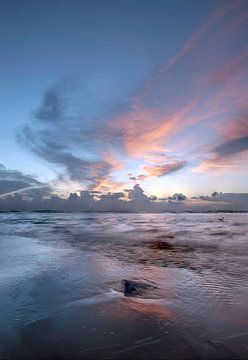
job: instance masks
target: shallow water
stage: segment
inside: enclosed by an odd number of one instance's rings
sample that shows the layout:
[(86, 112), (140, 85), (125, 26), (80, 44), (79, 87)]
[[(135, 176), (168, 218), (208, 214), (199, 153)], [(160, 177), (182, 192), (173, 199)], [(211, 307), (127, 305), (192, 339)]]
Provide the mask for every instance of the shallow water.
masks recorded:
[[(44, 213), (1, 213), (0, 221), (0, 358), (143, 358), (152, 359), (156, 358), (179, 359), (189, 358), (204, 359), (246, 359), (248, 351), (248, 282), (248, 214), (223, 214), (225, 221), (220, 223), (217, 214), (140, 214), (86, 213), (82, 214)], [(150, 286), (138, 296), (124, 296), (121, 283), (123, 279), (134, 280)], [(160, 242), (168, 244), (161, 248)]]

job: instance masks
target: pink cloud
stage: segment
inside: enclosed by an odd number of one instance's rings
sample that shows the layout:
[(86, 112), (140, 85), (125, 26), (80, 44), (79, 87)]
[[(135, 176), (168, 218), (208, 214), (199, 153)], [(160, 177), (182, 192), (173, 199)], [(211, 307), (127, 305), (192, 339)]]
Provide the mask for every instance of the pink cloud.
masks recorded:
[(152, 177), (159, 177), (167, 175), (180, 170), (186, 166), (187, 162), (185, 161), (174, 161), (174, 162), (161, 165), (149, 166), (143, 166), (142, 169), (147, 175), (147, 177), (151, 178)]

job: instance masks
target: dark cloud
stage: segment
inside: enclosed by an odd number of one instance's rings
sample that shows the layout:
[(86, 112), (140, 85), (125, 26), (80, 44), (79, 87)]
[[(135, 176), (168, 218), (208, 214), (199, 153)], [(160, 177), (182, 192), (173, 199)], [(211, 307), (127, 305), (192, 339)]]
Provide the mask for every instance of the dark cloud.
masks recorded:
[(117, 199), (115, 200), (121, 199), (125, 197), (125, 194), (122, 192), (115, 192), (117, 193), (113, 193), (103, 194), (98, 197), (101, 199), (110, 199), (112, 200)]
[(181, 193), (175, 193), (171, 198), (171, 199), (179, 201), (185, 201), (187, 199), (185, 195)]
[(147, 203), (147, 201), (149, 201), (148, 197), (144, 194), (144, 190), (137, 184), (136, 184), (133, 189), (127, 190), (128, 194), (128, 199), (139, 203)]
[(248, 136), (243, 136), (238, 138), (230, 140), (229, 140), (223, 143), (214, 149), (214, 153), (217, 155), (221, 157), (226, 157), (237, 154), (241, 152), (246, 151), (248, 150)]
[(3, 164), (0, 164), (0, 195), (17, 192), (24, 192), (24, 190), (26, 194), (32, 194), (33, 192), (37, 194), (43, 193), (45, 192), (50, 193), (50, 188), (48, 185), (41, 182), (37, 180), (33, 177), (29, 175), (24, 175), (21, 171), (7, 169)]
[[(10, 196), (0, 197), (0, 210), (25, 210), (73, 211), (102, 211), (147, 212), (152, 212), (177, 211), (181, 212), (187, 210), (203, 212), (211, 210), (216, 211), (216, 205), (218, 202), (218, 209), (223, 210), (248, 210), (248, 194), (218, 193), (215, 197), (202, 196), (195, 198), (194, 202), (187, 200), (185, 195), (181, 194), (175, 194), (171, 197), (162, 199), (158, 199), (154, 196), (147, 197), (142, 188), (137, 184), (131, 189), (127, 189), (122, 192), (118, 192), (105, 194), (99, 194), (99, 196), (94, 196), (88, 191), (81, 191), (80, 195), (72, 192), (67, 199), (52, 195), (49, 199), (35, 196), (29, 196), (29, 199), (21, 194), (14, 193)], [(128, 196), (128, 200), (126, 199), (125, 192)], [(204, 206), (201, 200), (205, 201)]]
[(49, 90), (45, 92), (40, 108), (35, 111), (34, 110), (34, 115), (38, 120), (52, 122), (56, 122), (62, 119), (62, 101), (59, 96), (56, 92), (55, 90)]
[(130, 176), (129, 179), (133, 181), (142, 181), (146, 179), (147, 177), (147, 176), (143, 174), (140, 174), (136, 176)]
[(103, 156), (104, 142), (99, 142), (96, 137), (96, 127), (93, 123), (92, 128), (88, 121), (76, 112), (63, 94), (63, 88), (58, 87), (51, 90), (47, 91), (44, 96), (40, 107), (32, 113), (37, 123), (27, 124), (17, 136), (18, 142), (49, 163), (55, 165), (54, 170), (59, 173), (58, 176), (62, 177), (66, 176), (67, 178), (85, 183), (92, 189), (109, 177), (113, 167), (112, 163), (105, 160)]

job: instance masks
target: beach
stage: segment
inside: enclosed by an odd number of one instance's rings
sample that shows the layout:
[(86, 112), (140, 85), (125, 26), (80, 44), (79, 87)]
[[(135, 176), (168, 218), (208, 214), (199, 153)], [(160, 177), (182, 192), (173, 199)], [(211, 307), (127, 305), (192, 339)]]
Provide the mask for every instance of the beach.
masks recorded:
[[(165, 213), (161, 214), (87, 213), (68, 213), (2, 212), (0, 219), (0, 358), (5, 359), (177, 359), (246, 359), (248, 350), (248, 286), (247, 282), (248, 268), (248, 213), (223, 213), (224, 221), (219, 221), (220, 215), (215, 213), (197, 214), (182, 213), (178, 214)], [(139, 291), (124, 292), (123, 280), (136, 284)]]

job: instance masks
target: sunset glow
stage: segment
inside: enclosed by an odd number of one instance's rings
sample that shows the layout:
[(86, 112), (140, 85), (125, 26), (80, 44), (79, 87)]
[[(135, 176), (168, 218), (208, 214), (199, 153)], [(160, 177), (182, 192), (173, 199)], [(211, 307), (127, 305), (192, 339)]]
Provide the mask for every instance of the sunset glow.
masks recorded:
[[(248, 92), (247, 3), (243, 1), (221, 1), (213, 3), (201, 2), (194, 17), (187, 21), (187, 13), (178, 27), (174, 29), (170, 20), (166, 26), (166, 10), (174, 12), (175, 19), (182, 13), (170, 2), (168, 9), (164, 3), (151, 7), (150, 1), (145, 4), (144, 15), (137, 17), (138, 3), (131, 4), (133, 15), (125, 8), (125, 2), (120, 2), (117, 11), (121, 25), (112, 24), (116, 31), (101, 30), (101, 24), (92, 19), (101, 19), (106, 26), (111, 19), (111, 7), (99, 17), (100, 3), (93, 8), (88, 2), (82, 3), (82, 10), (91, 21), (82, 27), (88, 30), (87, 40), (78, 43), (77, 55), (72, 53), (67, 67), (67, 52), (58, 47), (62, 57), (61, 70), (51, 76), (52, 69), (46, 57), (37, 52), (37, 62), (44, 65), (41, 75), (37, 76), (35, 82), (30, 78), (25, 80), (16, 73), (18, 93), (14, 92), (15, 107), (10, 106), (8, 98), (4, 103), (4, 118), (7, 125), (3, 127), (3, 138), (9, 139), (8, 144), (3, 141), (1, 162), (5, 168), (33, 177), (41, 185), (48, 185), (52, 194), (67, 196), (73, 191), (78, 193), (82, 190), (99, 191), (103, 193), (122, 191), (139, 183), (148, 195), (168, 194), (175, 187), (180, 192), (187, 191), (187, 195), (209, 194), (215, 190), (229, 192), (246, 192), (248, 141), (247, 96)], [(58, 37), (49, 15), (47, 19), (51, 32), (46, 47), (51, 47)], [(86, 57), (80, 65), (74, 66), (76, 56), (83, 57), (86, 44), (93, 44), (94, 51), (89, 49)], [(129, 24), (134, 35), (129, 48), (129, 34), (121, 33), (121, 27)], [(69, 35), (73, 36), (78, 18), (72, 11)], [(109, 39), (105, 50), (96, 44), (103, 44), (104, 35)], [(147, 35), (148, 40), (143, 44), (140, 31)], [(11, 30), (14, 34), (19, 29), (13, 22)], [(37, 25), (33, 23), (33, 37), (38, 36), (36, 30)], [(18, 191), (18, 186), (12, 189), (10, 185), (6, 192)], [(30, 75), (35, 75), (36, 70), (31, 68)], [(9, 81), (1, 83), (8, 89)], [(26, 181), (24, 187), (35, 185)], [(164, 11), (165, 21), (159, 14)], [(190, 6), (183, 11), (191, 12)], [(8, 26), (5, 20), (1, 26)], [(8, 97), (8, 90), (2, 95)], [(64, 47), (70, 46), (65, 40)], [(153, 47), (153, 55), (148, 49)], [(90, 65), (88, 59), (94, 59)], [(157, 36), (159, 41), (154, 45)]]

